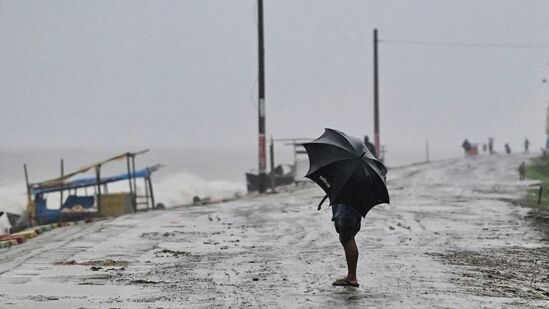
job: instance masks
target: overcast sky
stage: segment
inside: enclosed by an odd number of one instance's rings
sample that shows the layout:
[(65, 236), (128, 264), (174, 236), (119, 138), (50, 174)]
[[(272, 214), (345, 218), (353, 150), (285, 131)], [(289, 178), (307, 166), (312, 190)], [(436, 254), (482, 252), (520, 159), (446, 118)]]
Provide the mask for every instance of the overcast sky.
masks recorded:
[[(255, 0), (110, 1), (0, 1), (0, 144), (4, 147), (47, 145), (58, 147), (120, 149), (126, 147), (158, 147), (239, 149), (255, 152), (257, 145), (257, 51), (256, 4)], [(265, 0), (267, 135), (276, 137), (317, 137), (329, 126), (355, 135), (372, 134), (372, 28), (378, 27), (380, 40), (478, 43), (485, 44), (530, 44), (549, 45), (549, 1), (520, 0), (466, 1), (364, 1)], [(458, 155), (463, 138), (480, 143), (492, 135), (501, 151), (506, 141), (517, 150), (526, 136), (536, 149), (544, 143), (546, 105), (549, 98), (549, 84), (542, 83), (542, 78), (549, 78), (549, 48), (508, 48), (396, 44), (383, 41), (380, 45), (380, 83), (381, 139), (389, 152), (422, 151), (427, 138), (433, 152), (455, 150)]]

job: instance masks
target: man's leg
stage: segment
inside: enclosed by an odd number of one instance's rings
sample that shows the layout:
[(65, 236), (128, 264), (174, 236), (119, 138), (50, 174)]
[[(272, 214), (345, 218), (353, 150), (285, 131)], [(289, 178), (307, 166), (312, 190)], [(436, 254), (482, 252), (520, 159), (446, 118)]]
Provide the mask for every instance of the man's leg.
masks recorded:
[(345, 253), (347, 264), (348, 272), (346, 278), (348, 282), (353, 283), (358, 283), (357, 279), (356, 272), (358, 257), (359, 253), (354, 238), (346, 241), (342, 243)]
[(336, 230), (339, 234), (340, 243), (341, 243), (344, 249), (347, 265), (348, 272), (346, 277), (336, 280), (332, 285), (344, 285), (342, 286), (350, 285), (358, 287), (356, 272), (358, 257), (358, 249), (354, 237), (360, 229), (360, 218), (353, 221), (347, 218), (343, 219), (338, 219), (334, 220)]

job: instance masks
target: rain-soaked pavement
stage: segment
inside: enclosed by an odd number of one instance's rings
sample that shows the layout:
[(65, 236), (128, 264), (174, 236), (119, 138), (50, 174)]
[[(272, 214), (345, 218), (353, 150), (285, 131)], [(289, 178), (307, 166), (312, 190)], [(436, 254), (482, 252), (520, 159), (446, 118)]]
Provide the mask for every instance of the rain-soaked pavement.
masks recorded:
[(392, 204), (377, 206), (369, 213), (357, 238), (360, 255), (358, 269), (360, 288), (332, 287), (330, 281), (346, 273), (344, 255), (330, 220), (330, 208), (316, 211), (316, 205), (323, 195), (317, 187), (309, 186), (263, 197), (249, 197), (232, 202), (136, 214), (86, 225), (56, 229), (24, 244), (10, 249), (0, 249), (0, 298), (4, 308), (57, 308), (74, 307), (97, 308), (113, 307), (122, 308), (242, 308), (279, 307), (294, 308), (434, 307), (447, 308), (510, 307), (549, 308), (549, 242), (546, 234), (532, 223), (530, 210), (513, 204), (529, 183), (518, 181), (516, 168), (525, 157), (518, 155), (484, 157), (450, 160), (392, 169), (389, 173), (389, 188)]

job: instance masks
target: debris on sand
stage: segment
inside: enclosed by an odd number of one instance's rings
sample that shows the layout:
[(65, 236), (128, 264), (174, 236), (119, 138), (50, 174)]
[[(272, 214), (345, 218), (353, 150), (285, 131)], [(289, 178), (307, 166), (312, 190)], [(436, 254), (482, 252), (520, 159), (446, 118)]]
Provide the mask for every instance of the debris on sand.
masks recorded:
[(143, 233), (139, 236), (142, 238), (144, 238), (152, 240), (156, 240), (169, 237), (175, 237), (177, 233), (181, 233), (179, 232), (174, 231), (172, 232), (163, 232), (165, 233), (157, 232), (149, 232)]
[(120, 260), (118, 261), (110, 259), (103, 259), (101, 260), (94, 260), (82, 262), (77, 262), (74, 260), (70, 260), (61, 262), (57, 262), (53, 264), (56, 265), (75, 265), (94, 266), (98, 267), (99, 266), (108, 267), (106, 266), (115, 267), (126, 267), (129, 263), (128, 261)]
[(156, 257), (160, 257), (164, 256), (161, 254), (167, 254), (178, 257), (179, 256), (187, 256), (191, 254), (190, 252), (176, 250), (164, 249), (163, 250), (155, 252)]
[(59, 297), (53, 296), (35, 295), (33, 296), (29, 296), (28, 299), (35, 301), (50, 301), (59, 300)]
[(155, 284), (164, 283), (162, 282), (156, 281), (144, 279), (136, 279), (129, 282), (131, 284)]

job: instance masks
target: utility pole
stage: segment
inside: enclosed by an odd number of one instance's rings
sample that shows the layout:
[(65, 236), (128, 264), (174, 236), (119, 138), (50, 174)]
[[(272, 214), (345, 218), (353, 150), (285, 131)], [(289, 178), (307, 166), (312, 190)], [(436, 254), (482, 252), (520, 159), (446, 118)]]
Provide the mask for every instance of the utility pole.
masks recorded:
[(374, 73), (374, 78), (373, 76), (374, 82), (374, 143), (376, 151), (376, 157), (380, 158), (380, 151), (381, 147), (380, 147), (379, 124), (379, 93), (378, 70), (378, 40), (377, 29), (374, 29), (373, 34), (374, 38), (373, 39), (373, 47), (374, 67), (373, 65)]
[[(62, 158), (60, 161), (60, 166), (61, 178), (65, 177), (64, 176), (64, 161)], [(64, 199), (64, 192), (62, 189), (60, 192), (60, 208), (62, 208)], [(64, 179), (63, 182), (64, 184)]]
[(430, 162), (429, 147), (429, 142), (427, 138), (425, 146), (426, 154), (426, 161), (424, 162), (428, 162), (426, 163)]
[(265, 88), (264, 55), (263, 17), (263, 0), (258, 0), (258, 99), (259, 97), (258, 104), (259, 131), (258, 144), (258, 176), (259, 180), (258, 187), (260, 193), (265, 193), (267, 188), (266, 161), (266, 149), (265, 126)]
[(275, 171), (275, 163), (274, 144), (274, 140), (271, 135), (270, 148), (270, 174), (271, 172), (270, 179), (270, 183), (271, 191), (274, 192), (276, 191)]
[(544, 154), (545, 156), (545, 152), (549, 149), (549, 101), (546, 108), (546, 142), (545, 147)]

